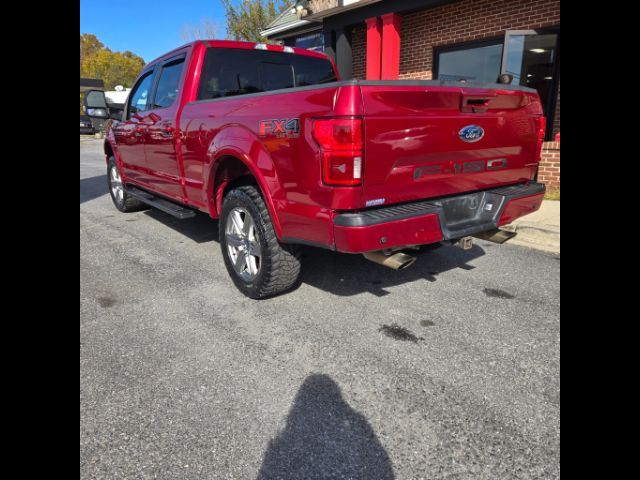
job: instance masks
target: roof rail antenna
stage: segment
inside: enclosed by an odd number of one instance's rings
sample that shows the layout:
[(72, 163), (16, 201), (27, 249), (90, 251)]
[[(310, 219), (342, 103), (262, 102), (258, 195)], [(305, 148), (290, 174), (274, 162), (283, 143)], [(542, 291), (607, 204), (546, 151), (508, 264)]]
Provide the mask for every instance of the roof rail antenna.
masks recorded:
[(258, 50), (266, 50), (268, 49), (266, 44), (264, 43), (257, 43), (254, 48)]

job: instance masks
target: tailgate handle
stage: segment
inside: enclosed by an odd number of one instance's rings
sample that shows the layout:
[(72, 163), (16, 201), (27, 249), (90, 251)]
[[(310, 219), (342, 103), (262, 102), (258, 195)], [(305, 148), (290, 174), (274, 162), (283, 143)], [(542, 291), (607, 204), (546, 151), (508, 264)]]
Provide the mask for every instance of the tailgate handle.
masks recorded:
[(490, 99), (473, 99), (469, 98), (471, 99), (467, 99), (467, 105), (476, 105), (483, 106), (488, 104), (489, 100)]
[(462, 101), (461, 110), (462, 112), (481, 113), (485, 112), (489, 109), (489, 104), (492, 98), (488, 97), (471, 97), (463, 96)]

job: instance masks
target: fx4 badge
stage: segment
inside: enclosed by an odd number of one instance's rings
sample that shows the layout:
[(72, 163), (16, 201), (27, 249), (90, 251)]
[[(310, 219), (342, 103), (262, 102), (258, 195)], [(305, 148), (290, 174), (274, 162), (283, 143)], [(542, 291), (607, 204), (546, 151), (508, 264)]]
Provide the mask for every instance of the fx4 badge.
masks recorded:
[(259, 122), (259, 136), (264, 136), (273, 135), (277, 137), (294, 138), (299, 135), (300, 123), (298, 118), (289, 119), (283, 118), (285, 119), (279, 119), (263, 120)]

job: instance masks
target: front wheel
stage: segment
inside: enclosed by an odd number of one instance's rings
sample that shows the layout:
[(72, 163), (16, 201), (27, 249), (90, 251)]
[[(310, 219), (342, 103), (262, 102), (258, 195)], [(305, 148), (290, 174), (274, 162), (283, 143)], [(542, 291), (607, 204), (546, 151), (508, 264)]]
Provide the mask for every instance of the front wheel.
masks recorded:
[(283, 245), (278, 242), (267, 208), (258, 189), (250, 185), (233, 189), (224, 198), (219, 224), (220, 242), (225, 265), (237, 288), (249, 298), (259, 299), (283, 293), (293, 287), (300, 275), (300, 252), (297, 246)]
[(114, 157), (113, 156), (109, 158), (107, 173), (109, 191), (113, 202), (117, 209), (122, 212), (133, 212), (147, 208), (144, 203), (132, 197), (128, 194), (125, 186), (122, 181), (120, 173)]

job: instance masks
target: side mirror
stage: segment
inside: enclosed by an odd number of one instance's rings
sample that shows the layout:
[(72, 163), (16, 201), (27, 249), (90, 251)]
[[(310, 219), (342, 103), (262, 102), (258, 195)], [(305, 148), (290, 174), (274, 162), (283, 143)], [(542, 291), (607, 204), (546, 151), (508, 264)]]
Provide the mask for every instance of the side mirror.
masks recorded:
[(83, 99), (83, 110), (89, 117), (102, 118), (109, 118), (109, 110), (106, 103), (106, 99), (103, 91), (97, 90), (87, 90)]

